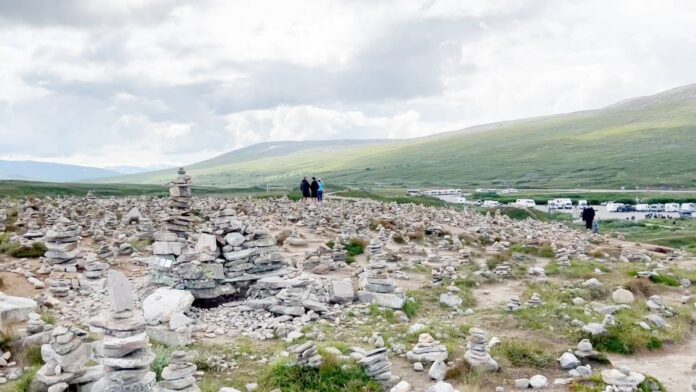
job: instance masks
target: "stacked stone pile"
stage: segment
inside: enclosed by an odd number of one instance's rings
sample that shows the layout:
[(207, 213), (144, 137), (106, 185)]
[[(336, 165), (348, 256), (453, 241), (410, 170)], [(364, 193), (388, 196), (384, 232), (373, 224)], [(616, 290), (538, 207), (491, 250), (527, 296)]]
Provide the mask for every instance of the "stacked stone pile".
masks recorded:
[(542, 305), (544, 303), (543, 302), (540, 295), (537, 292), (533, 293), (529, 300), (527, 300), (526, 305), (531, 308), (537, 307)]
[(300, 366), (314, 368), (319, 368), (323, 362), (322, 358), (319, 354), (316, 344), (311, 340), (306, 342), (289, 348), (288, 351), (291, 353), (296, 354), (297, 358), (297, 362)]
[(464, 360), (476, 370), (485, 372), (489, 371), (494, 372), (499, 370), (499, 365), (490, 355), (487, 349), (487, 336), (486, 332), (478, 328), (472, 328), (467, 343), (467, 350), (464, 355)]
[(200, 388), (196, 384), (195, 374), (197, 369), (195, 364), (192, 361), (191, 355), (182, 351), (176, 351), (171, 354), (170, 362), (163, 370), (161, 375), (162, 379), (158, 384), (158, 388), (160, 392), (199, 392)]
[(106, 286), (107, 279), (106, 275), (109, 269), (110, 265), (107, 263), (97, 261), (93, 261), (86, 264), (80, 280), (79, 280), (81, 288), (88, 288), (94, 290), (103, 290)]
[(61, 274), (46, 279), (46, 283), (48, 286), (49, 291), (52, 296), (56, 298), (63, 298), (67, 297), (70, 293), (70, 291), (73, 287), (71, 280), (66, 278)]
[(148, 391), (155, 387), (155, 374), (149, 370), (150, 363), (154, 360), (154, 355), (148, 347), (148, 338), (145, 331), (145, 323), (141, 312), (135, 309), (132, 285), (122, 273), (111, 270), (108, 277), (109, 294), (111, 303), (111, 309), (92, 319), (90, 323), (95, 330), (102, 332), (104, 337), (101, 342), (99, 362), (104, 366), (104, 377), (95, 383), (91, 392)]
[(103, 375), (101, 366), (86, 367), (92, 356), (92, 349), (90, 345), (83, 342), (86, 332), (76, 329), (69, 329), (65, 327), (57, 327), (52, 330), (49, 344), (41, 345), (41, 353), (42, 359), (45, 363), (36, 374), (36, 380), (49, 390), (65, 390), (71, 385), (80, 390), (89, 390), (89, 386)]
[(387, 348), (380, 348), (367, 352), (354, 348), (354, 353), (357, 353), (359, 358), (358, 362), (364, 369), (368, 376), (378, 381), (385, 382), (393, 381), (395, 377), (391, 374), (391, 363), (388, 357)]
[(366, 303), (375, 304), (379, 306), (395, 309), (400, 309), (403, 307), (404, 299), (403, 293), (397, 293), (395, 285), (388, 272), (386, 262), (382, 259), (375, 257), (371, 257), (368, 264), (367, 269), (362, 272), (359, 277), (361, 290), (357, 293), (361, 303)]
[(448, 356), (447, 348), (438, 341), (436, 341), (430, 334), (424, 333), (419, 335), (418, 343), (413, 348), (413, 349), (406, 354), (407, 358), (412, 362), (426, 362), (426, 363), (438, 361), (438, 360), (445, 361)]
[(7, 217), (6, 212), (4, 208), (0, 208), (0, 232), (4, 232), (6, 230), (6, 226), (5, 224)]
[(52, 266), (61, 265), (62, 270), (66, 270), (70, 267), (74, 267), (75, 262), (80, 253), (79, 244), (79, 227), (66, 218), (60, 218), (52, 228), (47, 231), (44, 239), (47, 250), (45, 254), (47, 263)]
[(44, 234), (39, 225), (35, 220), (31, 219), (26, 223), (27, 231), (23, 235), (21, 241), (21, 246), (31, 246), (35, 242), (40, 241), (44, 238)]
[(192, 183), (191, 176), (187, 175), (183, 167), (177, 171), (178, 177), (170, 183), (169, 193), (170, 195), (168, 203), (166, 222), (166, 229), (180, 237), (186, 237), (190, 224), (195, 220), (190, 211), (192, 198), (191, 187)]

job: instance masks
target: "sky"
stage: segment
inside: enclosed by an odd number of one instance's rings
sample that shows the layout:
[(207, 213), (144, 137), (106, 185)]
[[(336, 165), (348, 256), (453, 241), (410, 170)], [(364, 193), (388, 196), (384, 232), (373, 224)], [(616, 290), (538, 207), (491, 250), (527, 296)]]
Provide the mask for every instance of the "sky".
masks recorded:
[(379, 0), (262, 0), (246, 1), (224, 0), (2, 0), (0, 10), (0, 159), (49, 161), (102, 167), (176, 165), (193, 163), (238, 148), (265, 141), (358, 138), (411, 138), (491, 122), (597, 108), (631, 97), (645, 95), (696, 82), (696, 0)]

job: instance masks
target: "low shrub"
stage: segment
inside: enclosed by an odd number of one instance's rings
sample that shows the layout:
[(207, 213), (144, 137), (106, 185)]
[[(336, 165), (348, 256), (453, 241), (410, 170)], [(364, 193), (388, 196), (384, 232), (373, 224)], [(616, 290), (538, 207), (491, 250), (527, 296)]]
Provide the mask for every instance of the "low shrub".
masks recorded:
[(411, 299), (410, 296), (404, 303), (402, 310), (409, 318), (413, 318), (421, 307), (421, 303), (416, 299), (415, 298)]
[(505, 358), (512, 366), (517, 367), (544, 368), (552, 366), (555, 362), (556, 356), (546, 347), (544, 347), (537, 343), (511, 340), (502, 343), (492, 350), (492, 355), (496, 358)]
[(271, 368), (262, 383), (269, 389), (280, 388), (285, 392), (321, 391), (326, 392), (377, 392), (382, 391), (381, 386), (365, 374), (364, 370), (353, 364), (343, 364), (330, 357), (326, 357), (323, 364), (317, 369), (308, 368), (293, 364), (282, 362), (278, 363)]

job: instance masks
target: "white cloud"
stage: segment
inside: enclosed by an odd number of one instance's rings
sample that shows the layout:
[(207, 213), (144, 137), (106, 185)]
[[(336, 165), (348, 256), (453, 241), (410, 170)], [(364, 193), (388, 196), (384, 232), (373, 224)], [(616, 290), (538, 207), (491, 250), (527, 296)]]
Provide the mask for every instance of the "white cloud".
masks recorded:
[(593, 108), (634, 96), (654, 93), (693, 82), (696, 65), (696, 2), (688, 0), (653, 0), (564, 2), (549, 0), (419, 0), (357, 1), (323, 0), (231, 2), (224, 0), (130, 0), (118, 1), (66, 0), (57, 6), (36, 0), (6, 0), (0, 6), (0, 158), (23, 157), (108, 166), (134, 162), (184, 164), (242, 146), (270, 140), (300, 140), (334, 138), (394, 138), (417, 137), (479, 123)]

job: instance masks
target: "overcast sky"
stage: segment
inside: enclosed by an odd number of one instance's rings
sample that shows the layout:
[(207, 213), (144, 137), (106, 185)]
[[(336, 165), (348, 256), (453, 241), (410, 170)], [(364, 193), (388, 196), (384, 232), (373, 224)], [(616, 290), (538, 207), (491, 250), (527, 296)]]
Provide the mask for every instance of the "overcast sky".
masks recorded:
[(646, 0), (509, 0), (317, 1), (143, 0), (1, 0), (0, 5), (0, 159), (31, 159), (98, 166), (127, 165), (188, 164), (240, 147), (264, 141), (351, 138), (403, 138), (421, 136), (487, 122), (595, 108), (629, 97), (650, 94), (696, 81), (696, 1)]

